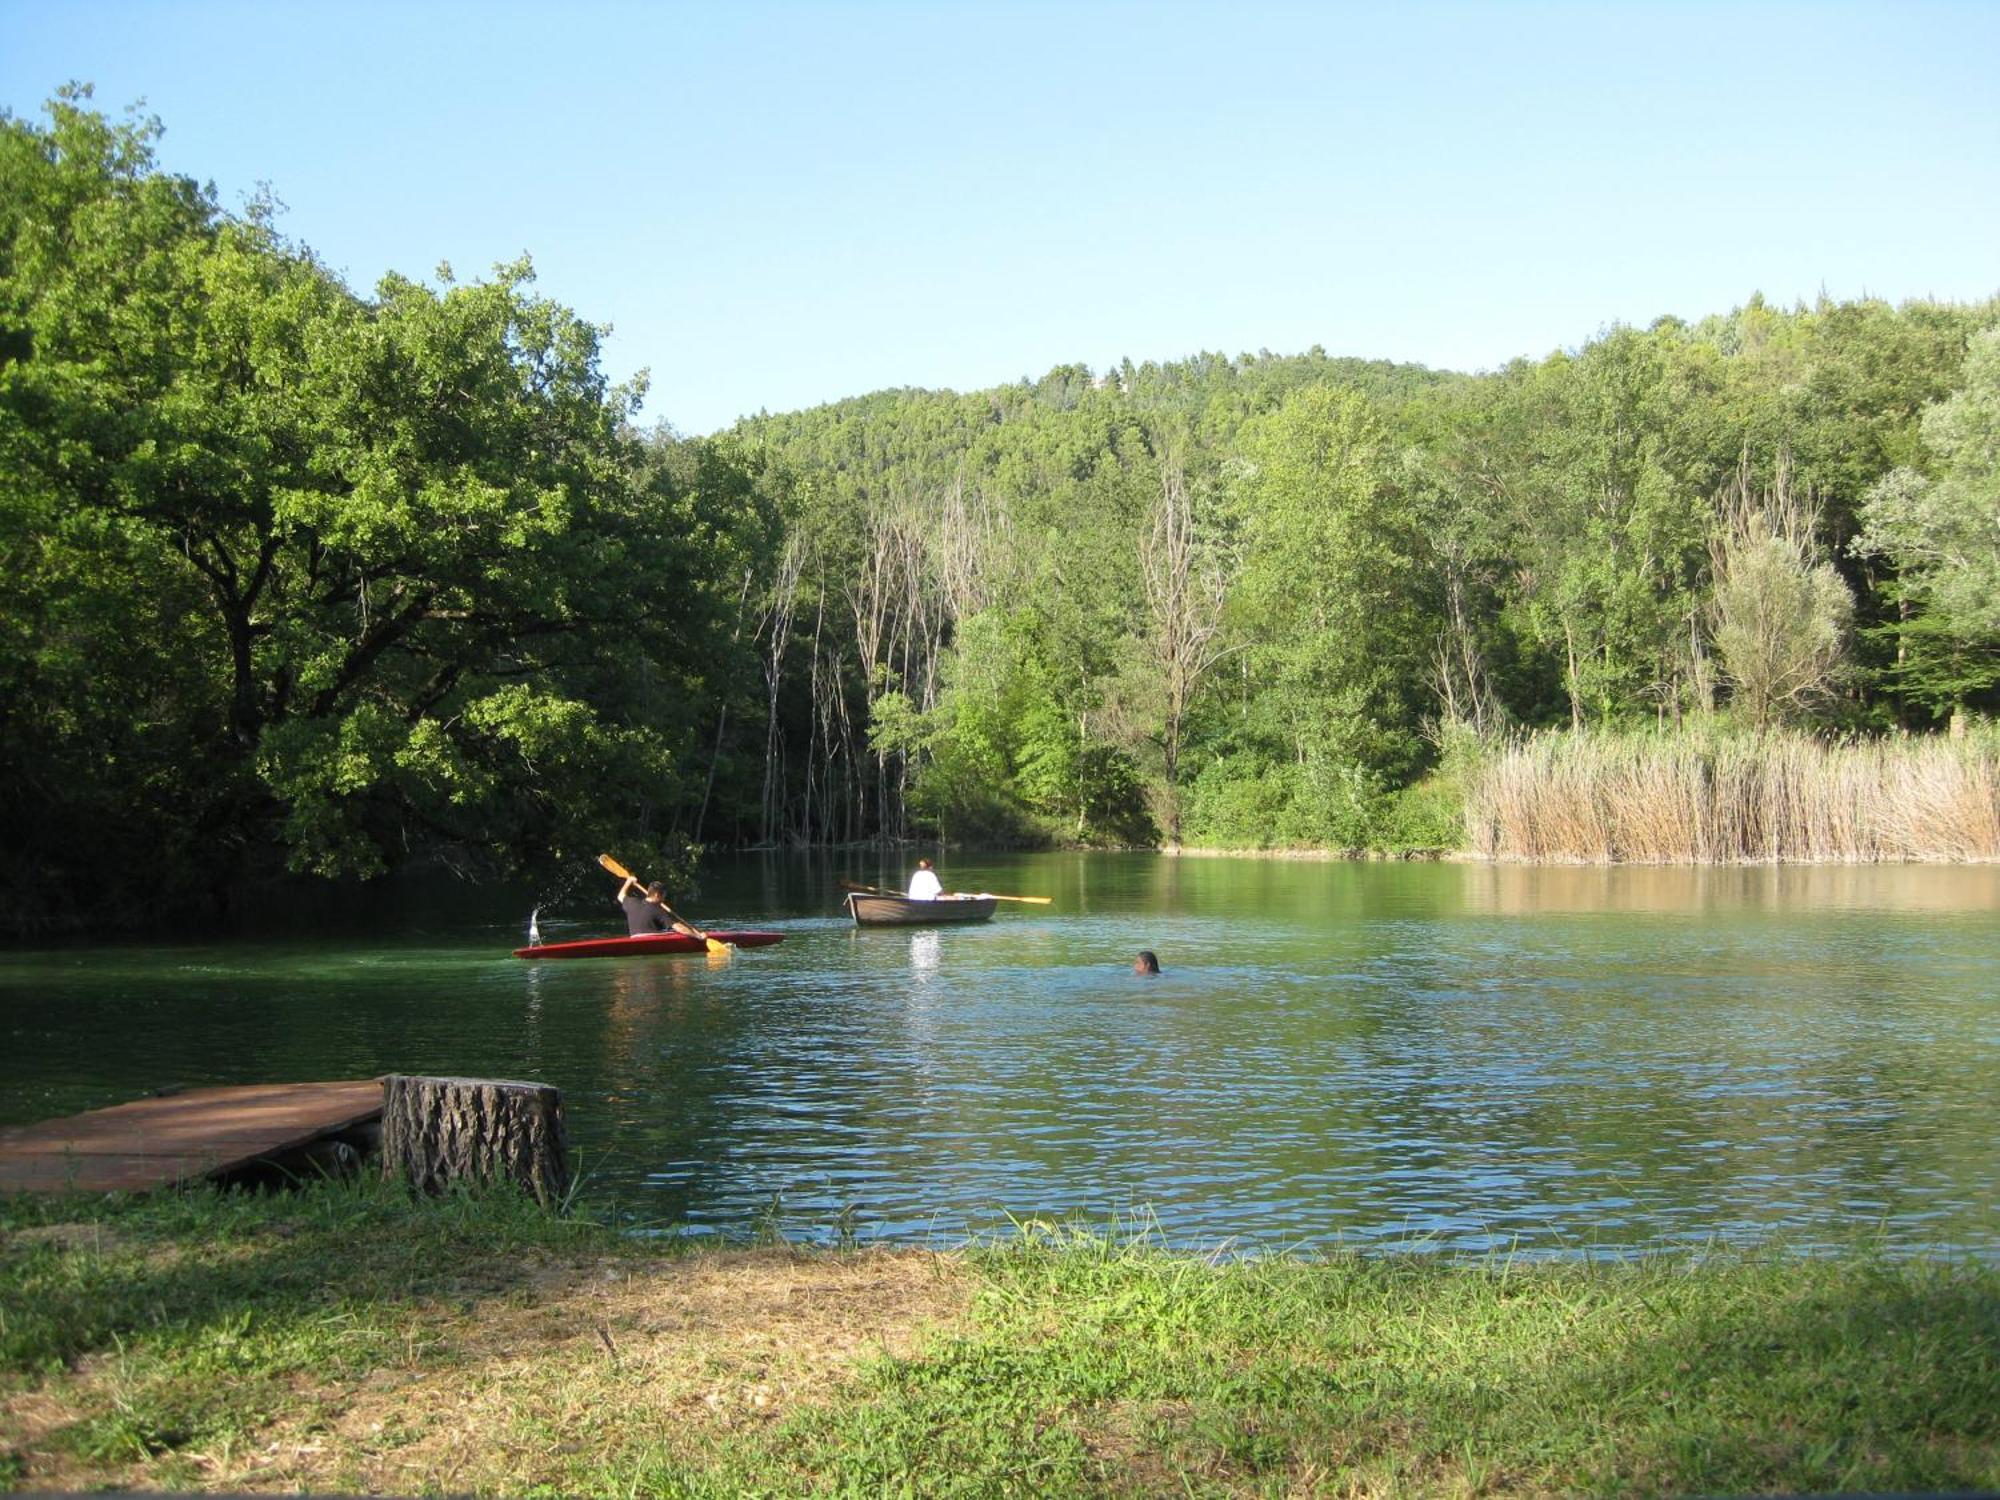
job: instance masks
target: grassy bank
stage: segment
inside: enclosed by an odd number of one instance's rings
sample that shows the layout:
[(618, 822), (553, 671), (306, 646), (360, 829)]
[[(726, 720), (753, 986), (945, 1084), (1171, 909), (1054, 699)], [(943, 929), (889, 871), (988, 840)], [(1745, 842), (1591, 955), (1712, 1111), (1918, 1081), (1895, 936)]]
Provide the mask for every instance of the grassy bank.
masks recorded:
[(1746, 733), (1704, 729), (1659, 733), (1540, 734), (1486, 755), (1467, 779), (1466, 816), (1469, 844), (1480, 855), (1506, 859), (1704, 863), (2000, 859), (2000, 728), (1990, 725), (1964, 738), (1918, 737), (1833, 741), (1797, 732)]
[(2000, 1272), (1968, 1264), (1728, 1256), (1588, 1264), (1456, 1263), (1420, 1256), (1213, 1263), (1110, 1239), (1031, 1230), (1008, 1244), (956, 1252), (703, 1251), (548, 1219), (516, 1203), (411, 1205), (396, 1192), (333, 1185), (290, 1196), (0, 1209), (0, 1473), (12, 1487), (604, 1494), (1525, 1494), (1957, 1489), (2000, 1485)]

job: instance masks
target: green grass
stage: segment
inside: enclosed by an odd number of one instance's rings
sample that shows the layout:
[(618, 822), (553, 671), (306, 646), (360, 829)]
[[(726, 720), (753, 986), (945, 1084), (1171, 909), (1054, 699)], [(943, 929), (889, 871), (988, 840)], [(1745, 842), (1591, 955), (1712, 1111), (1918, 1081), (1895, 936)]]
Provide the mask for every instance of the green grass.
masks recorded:
[[(407, 1356), (427, 1311), (487, 1295), (509, 1275), (499, 1263), (588, 1246), (600, 1253), (633, 1253), (629, 1243), (588, 1222), (558, 1220), (513, 1194), (425, 1203), (372, 1183), (328, 1183), (285, 1196), (209, 1192), (83, 1201), (16, 1199), (0, 1209), (0, 1392), (23, 1392), (87, 1370), (92, 1397), (87, 1413), (54, 1436), (55, 1448), (88, 1466), (153, 1465), (173, 1476), (175, 1455), (193, 1448), (239, 1445), (298, 1402), (300, 1389), (354, 1381)], [(0, 1480), (26, 1467), (0, 1430)]]
[(586, 1247), (598, 1253), (638, 1254), (641, 1246), (586, 1218), (559, 1219), (512, 1192), (424, 1201), (371, 1180), (321, 1183), (287, 1194), (198, 1191), (142, 1197), (0, 1199), (0, 1230), (9, 1235), (0, 1267), (0, 1373), (32, 1375), (141, 1338), (154, 1345), (180, 1340), (184, 1358), (197, 1362), (255, 1345), (254, 1363), (284, 1358), (288, 1339), (305, 1340), (296, 1351), (302, 1363), (332, 1357), (326, 1337), (345, 1338), (346, 1312), (479, 1289), (483, 1265), (493, 1258)]
[[(1422, 1255), (1203, 1260), (1136, 1238), (1028, 1226), (1009, 1240), (921, 1260), (943, 1295), (890, 1354), (879, 1310), (857, 1312), (855, 1273), (869, 1254), (741, 1252), (704, 1262), (735, 1278), (718, 1300), (687, 1301), (687, 1249), (549, 1217), (509, 1198), (418, 1204), (378, 1187), (323, 1186), (276, 1199), (197, 1194), (142, 1203), (0, 1206), (0, 1423), (0, 1485), (240, 1487), (260, 1474), (241, 1458), (285, 1442), (305, 1453), (273, 1484), (517, 1494), (1340, 1495), (1724, 1494), (2000, 1488), (2000, 1268), (1962, 1260), (1731, 1253), (1555, 1263)], [(768, 1337), (753, 1306), (761, 1277), (790, 1322)], [(499, 1346), (486, 1332), (528, 1316), (549, 1330)], [(852, 1355), (800, 1363), (820, 1332)]]
[[(732, 1484), (781, 1466), (788, 1483), (855, 1494), (891, 1493), (911, 1484), (934, 1493), (1747, 1493), (1780, 1490), (1961, 1490), (2000, 1482), (2000, 1280), (1990, 1268), (1877, 1259), (1677, 1258), (1618, 1264), (1461, 1263), (1426, 1257), (1262, 1260), (1221, 1265), (1086, 1235), (992, 1248), (971, 1258), (981, 1284), (973, 1327), (941, 1339), (926, 1356), (874, 1366), (864, 1395), (795, 1420)], [(665, 1477), (642, 1466), (613, 1471), (643, 1490)]]

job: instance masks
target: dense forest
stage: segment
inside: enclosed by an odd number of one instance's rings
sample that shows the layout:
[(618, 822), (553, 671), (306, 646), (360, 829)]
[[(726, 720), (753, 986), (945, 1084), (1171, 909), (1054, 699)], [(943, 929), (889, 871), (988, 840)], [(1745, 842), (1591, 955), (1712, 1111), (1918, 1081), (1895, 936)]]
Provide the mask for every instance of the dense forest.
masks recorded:
[(80, 925), (108, 902), (215, 909), (245, 882), (288, 871), (349, 880), (419, 863), (479, 873), (567, 868), (612, 844), (663, 868), (698, 848), (911, 838), (961, 843), (1373, 847), (1463, 842), (1453, 766), (1535, 728), (1868, 735), (1940, 729), (2000, 710), (2000, 303), (1829, 301), (1606, 329), (1579, 347), (1475, 376), (1309, 353), (1069, 366), (980, 393), (891, 390), (694, 439), (637, 423), (644, 388), (606, 381), (596, 326), (537, 294), (526, 261), (473, 281), (389, 277), (363, 295), (286, 237), (270, 202), (226, 213), (212, 190), (157, 167), (153, 122), (108, 120), (72, 89), (37, 119), (0, 117), (0, 873), (16, 927)]

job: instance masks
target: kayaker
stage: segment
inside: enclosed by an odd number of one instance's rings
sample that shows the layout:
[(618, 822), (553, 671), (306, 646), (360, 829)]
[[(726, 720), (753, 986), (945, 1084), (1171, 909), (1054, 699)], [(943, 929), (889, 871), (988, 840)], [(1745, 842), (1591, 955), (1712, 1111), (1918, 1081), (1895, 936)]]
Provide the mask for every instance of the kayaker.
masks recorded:
[(656, 881), (642, 887), (635, 877), (627, 876), (620, 888), (617, 899), (626, 917), (629, 935), (644, 935), (673, 929), (675, 923), (663, 900), (663, 886)]
[(908, 885), (907, 898), (913, 900), (932, 901), (940, 899), (943, 894), (942, 885), (928, 858), (920, 858)]
[(1154, 952), (1150, 950), (1141, 950), (1135, 958), (1132, 967), (1135, 974), (1147, 976), (1155, 976), (1161, 973), (1159, 962)]

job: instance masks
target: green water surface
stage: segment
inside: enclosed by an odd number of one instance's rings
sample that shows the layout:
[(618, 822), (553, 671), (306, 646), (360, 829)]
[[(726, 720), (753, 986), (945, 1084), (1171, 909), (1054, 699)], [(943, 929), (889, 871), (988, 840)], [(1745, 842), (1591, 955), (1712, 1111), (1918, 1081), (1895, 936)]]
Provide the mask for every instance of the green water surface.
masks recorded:
[[(395, 892), (346, 919), (288, 920), (286, 937), (67, 947), (0, 954), (0, 1124), (32, 1121), (176, 1086), (419, 1072), (539, 1079), (561, 1087), (588, 1193), (636, 1222), (744, 1234), (771, 1218), (794, 1237), (940, 1242), (1026, 1218), (1149, 1216), (1176, 1245), (1263, 1247), (1403, 1245), (1558, 1252), (1778, 1237), (1805, 1247), (1874, 1234), (1895, 1245), (2000, 1254), (1994, 1099), (2000, 1096), (2000, 867), (1590, 869), (1166, 858), (1135, 855), (955, 857), (943, 869), (948, 887), (1052, 895), (973, 928), (855, 931), (838, 908), (838, 876), (900, 881), (900, 868), (773, 857), (715, 863), (687, 914), (706, 924), (780, 929), (784, 943), (736, 955), (535, 963), (515, 959), (531, 896), (466, 887)], [(550, 941), (619, 930), (607, 882), (594, 869), (541, 916)], [(1155, 949), (1166, 972), (1148, 980), (1129, 971), (1138, 948)]]

